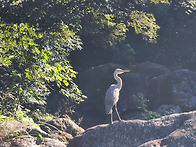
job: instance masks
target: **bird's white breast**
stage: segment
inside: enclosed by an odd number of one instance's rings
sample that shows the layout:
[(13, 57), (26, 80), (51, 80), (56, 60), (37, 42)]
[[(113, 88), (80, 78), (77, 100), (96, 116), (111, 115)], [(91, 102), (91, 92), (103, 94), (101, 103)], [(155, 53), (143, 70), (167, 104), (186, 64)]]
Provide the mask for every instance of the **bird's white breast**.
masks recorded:
[(112, 84), (108, 89), (106, 93), (106, 95), (107, 99), (110, 104), (112, 103), (113, 104), (117, 103), (117, 102), (119, 99), (119, 90), (115, 84)]

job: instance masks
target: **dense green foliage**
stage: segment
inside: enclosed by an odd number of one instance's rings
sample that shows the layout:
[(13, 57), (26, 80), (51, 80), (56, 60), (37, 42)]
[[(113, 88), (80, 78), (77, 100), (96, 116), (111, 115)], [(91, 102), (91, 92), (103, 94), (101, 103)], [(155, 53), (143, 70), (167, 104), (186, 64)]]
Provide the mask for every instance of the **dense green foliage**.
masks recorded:
[(156, 25), (154, 15), (140, 11), (133, 11), (133, 8), (129, 5), (125, 5), (119, 1), (112, 2), (84, 0), (85, 1), (73, 0), (37, 0), (33, 1), (29, 0), (17, 1), (10, 0), (1, 2), (1, 11), (0, 36), (1, 43), (0, 50), (0, 67), (1, 77), (0, 81), (1, 87), (1, 99), (0, 103), (1, 107), (1, 114), (6, 115), (13, 114), (22, 108), (25, 109), (25, 104), (32, 104), (45, 105), (47, 96), (54, 90), (61, 92), (66, 98), (70, 98), (77, 102), (82, 101), (84, 97), (74, 82), (74, 78), (76, 78), (76, 73), (72, 68), (67, 57), (69, 56), (70, 52), (76, 49), (81, 49), (82, 42), (76, 32), (82, 36), (92, 36), (91, 42), (101, 43), (104, 46), (112, 46), (125, 39), (126, 35), (126, 32), (130, 26), (134, 27), (136, 32), (148, 36), (150, 40), (156, 39), (156, 32), (159, 27)]
[(45, 105), (45, 100), (47, 95), (58, 86), (58, 90), (68, 98), (70, 97), (77, 102), (82, 101), (82, 97), (84, 97), (81, 92), (73, 81), (74, 78), (76, 78), (76, 72), (72, 68), (72, 67), (67, 59), (70, 51), (76, 49), (81, 49), (81, 42), (78, 36), (72, 31), (70, 31), (66, 25), (62, 24), (61, 25), (58, 32), (42, 33), (37, 33), (35, 28), (25, 23), (15, 24), (11, 25), (2, 23), (0, 27), (0, 37), (1, 43), (0, 50), (1, 54), (0, 58), (1, 76), (1, 80), (0, 82), (2, 86), (1, 89), (1, 114), (5, 114), (11, 111), (15, 112), (20, 107), (24, 105), (24, 103), (36, 103), (40, 105)]
[[(33, 0), (0, 0), (0, 86), (0, 114), (7, 115), (15, 115), (15, 112), (22, 109), (25, 110), (27, 104), (35, 104), (45, 106), (47, 97), (52, 91), (58, 91), (63, 94), (65, 98), (69, 98), (77, 103), (81, 102), (85, 97), (74, 82), (77, 73), (73, 69), (68, 59), (68, 57), (73, 50), (82, 49), (83, 41), (89, 40), (89, 44), (98, 44), (103, 47), (112, 47), (114, 58), (120, 54), (123, 55), (121, 59), (125, 59), (132, 62), (133, 50), (128, 42), (123, 48), (127, 51), (123, 53), (118, 48), (119, 43), (126, 39), (126, 34), (130, 29), (134, 29), (137, 34), (141, 34), (145, 40), (155, 43), (158, 35), (157, 32), (160, 27), (156, 22), (156, 19), (153, 14), (142, 10), (141, 8), (137, 9), (138, 3), (135, 1), (130, 2), (126, 0), (94, 0)], [(187, 7), (191, 5), (194, 10), (195, 3), (191, 1), (182, 2), (180, 4)], [(170, 3), (166, 0), (150, 0), (149, 3), (157, 4), (158, 3)]]

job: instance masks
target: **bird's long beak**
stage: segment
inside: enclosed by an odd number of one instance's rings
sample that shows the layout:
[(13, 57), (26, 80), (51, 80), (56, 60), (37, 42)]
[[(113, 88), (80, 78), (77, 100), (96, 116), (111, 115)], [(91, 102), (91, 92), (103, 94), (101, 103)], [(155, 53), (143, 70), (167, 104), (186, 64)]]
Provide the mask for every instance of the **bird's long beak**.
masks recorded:
[(130, 72), (130, 70), (123, 70), (123, 72)]

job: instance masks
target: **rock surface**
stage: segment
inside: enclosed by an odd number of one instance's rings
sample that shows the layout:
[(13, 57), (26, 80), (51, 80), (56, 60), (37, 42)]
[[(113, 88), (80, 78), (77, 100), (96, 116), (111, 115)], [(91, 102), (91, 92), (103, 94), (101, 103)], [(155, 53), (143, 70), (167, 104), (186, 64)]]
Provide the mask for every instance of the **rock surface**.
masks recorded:
[(139, 73), (144, 74), (149, 77), (153, 78), (158, 76), (161, 75), (169, 73), (170, 71), (166, 66), (150, 62), (144, 62), (139, 64), (135, 67), (134, 72), (135, 72)]
[(70, 134), (72, 134), (74, 136), (79, 133), (85, 132), (84, 131), (84, 129), (80, 127), (72, 120), (70, 120), (72, 119), (68, 117), (66, 118), (61, 118), (55, 117), (57, 118), (54, 118), (49, 122), (48, 123), (53, 126), (53, 130), (55, 130), (55, 128), (59, 130), (63, 130)]
[(157, 112), (161, 114), (161, 115), (165, 115), (165, 112), (167, 114), (172, 113), (170, 114), (175, 113), (181, 113), (182, 111), (180, 107), (175, 105), (162, 105), (157, 108), (159, 109), (154, 110)]
[(73, 120), (67, 116), (66, 118), (60, 118), (56, 117), (52, 118), (49, 122), (43, 123), (40, 127), (34, 123), (26, 123), (21, 121), (13, 120), (9, 120), (9, 119), (5, 117), (5, 119), (0, 121), (0, 147), (66, 147), (68, 143), (69, 140), (73, 138), (76, 134), (84, 132), (84, 129), (83, 129), (76, 124)]
[(39, 134), (40, 134), (44, 137), (49, 137), (50, 135), (44, 131), (38, 126), (30, 123), (27, 123), (15, 120), (6, 120), (0, 124), (0, 136), (1, 138), (5, 138), (9, 137), (9, 138), (21, 135), (27, 135), (32, 134), (30, 135), (37, 136)]
[(0, 147), (65, 147), (68, 146), (58, 140), (56, 139), (46, 138), (45, 137), (43, 141), (40, 141), (38, 138), (30, 136), (26, 136), (18, 138), (17, 138), (10, 140), (12, 141), (2, 143), (1, 142)]
[[(1, 124), (0, 127), (0, 147), (49, 147), (47, 146), (56, 147), (66, 147), (66, 145), (57, 139), (48, 138), (51, 136), (45, 132), (39, 128), (40, 127), (29, 123), (26, 123), (14, 120), (7, 120)], [(41, 139), (41, 136), (42, 137), (44, 138)]]
[(129, 120), (118, 122), (113, 123), (115, 124), (108, 124), (98, 125), (94, 127), (88, 129), (83, 133), (77, 136), (70, 142), (69, 147), (91, 147), (95, 146), (99, 147), (128, 147), (126, 146), (136, 147), (140, 146), (140, 147), (163, 146), (171, 146), (169, 147), (178, 146), (186, 146), (188, 147), (196, 145), (196, 111), (192, 111), (192, 112), (176, 114), (169, 115), (158, 119), (148, 120), (149, 121), (143, 120)]
[(180, 69), (178, 70), (177, 70), (168, 74), (161, 75), (159, 76), (154, 80), (152, 89), (154, 89), (153, 96), (154, 101), (154, 105), (167, 104), (172, 104), (179, 105), (182, 109), (184, 111), (188, 111), (195, 110), (196, 108), (196, 72), (184, 69)]

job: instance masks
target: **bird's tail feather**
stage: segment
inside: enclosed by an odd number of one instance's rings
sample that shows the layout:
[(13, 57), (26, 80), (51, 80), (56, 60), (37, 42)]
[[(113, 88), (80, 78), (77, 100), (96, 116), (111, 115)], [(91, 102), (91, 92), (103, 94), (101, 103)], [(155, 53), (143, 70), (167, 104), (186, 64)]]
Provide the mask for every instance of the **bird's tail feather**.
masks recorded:
[(112, 112), (112, 108), (107, 106), (105, 108), (106, 114), (111, 114)]

